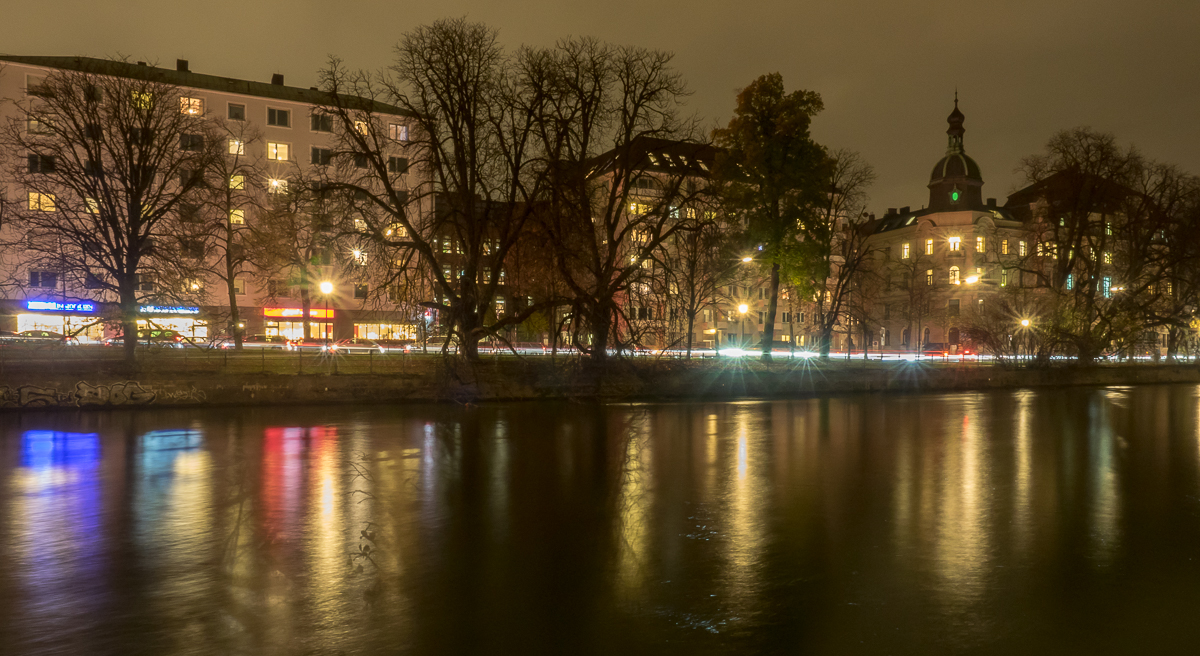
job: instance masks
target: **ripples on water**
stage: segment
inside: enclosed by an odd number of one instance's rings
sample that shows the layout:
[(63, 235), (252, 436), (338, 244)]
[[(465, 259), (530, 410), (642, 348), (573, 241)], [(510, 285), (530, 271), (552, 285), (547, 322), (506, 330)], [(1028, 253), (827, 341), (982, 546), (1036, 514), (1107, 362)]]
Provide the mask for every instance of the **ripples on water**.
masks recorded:
[(799, 653), (1167, 653), (1200, 647), (1200, 434), (1198, 389), (1179, 386), (901, 396), (864, 395), (785, 402), (598, 406), (557, 404), (134, 412), (0, 415), (0, 540), (8, 561), (0, 571), (0, 644), (4, 653), (305, 654), (370, 653)]

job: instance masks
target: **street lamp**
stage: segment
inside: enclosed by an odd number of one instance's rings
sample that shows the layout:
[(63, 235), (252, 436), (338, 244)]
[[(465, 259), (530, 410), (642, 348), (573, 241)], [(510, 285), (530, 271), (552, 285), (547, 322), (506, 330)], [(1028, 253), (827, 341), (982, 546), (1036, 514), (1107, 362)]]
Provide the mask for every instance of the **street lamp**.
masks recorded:
[(738, 310), (741, 316), (740, 322), (741, 342), (740, 347), (745, 349), (744, 328), (745, 315), (749, 309), (747, 304), (743, 303), (738, 305)]
[[(329, 281), (324, 281), (320, 283), (319, 288), (325, 299), (325, 315), (322, 319), (329, 320), (329, 297), (333, 290), (333, 284)], [(327, 326), (322, 321), (322, 330), (325, 334), (326, 340), (326, 346), (325, 351), (330, 353), (330, 330), (332, 326)]]

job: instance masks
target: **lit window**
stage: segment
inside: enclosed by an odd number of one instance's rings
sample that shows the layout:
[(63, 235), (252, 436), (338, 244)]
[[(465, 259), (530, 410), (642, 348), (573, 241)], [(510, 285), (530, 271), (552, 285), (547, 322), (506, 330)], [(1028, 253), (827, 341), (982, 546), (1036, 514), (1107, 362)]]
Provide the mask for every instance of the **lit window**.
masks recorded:
[(1109, 221), (1105, 223), (1105, 234), (1107, 235), (1111, 235), (1113, 234), (1112, 227), (1112, 223)]
[(245, 180), (244, 176), (240, 175), (233, 175), (230, 177), (229, 188), (235, 190), (241, 190), (245, 189)]
[(131, 96), (134, 106), (138, 109), (149, 109), (153, 102), (153, 97), (151, 93), (147, 92), (140, 92), (136, 90), (131, 91)]
[(268, 160), (276, 160), (285, 161), (290, 159), (289, 154), (289, 145), (284, 143), (268, 142), (267, 147), (267, 156)]
[(367, 260), (366, 254), (361, 248), (356, 248), (351, 250), (351, 257), (353, 261), (357, 264), (361, 265), (365, 265)]
[(234, 281), (234, 288), (235, 294), (240, 296), (245, 295), (246, 291), (246, 287), (245, 280), (237, 277)]
[(504, 297), (497, 296), (495, 300), (495, 304), (496, 310), (497, 315), (501, 315), (505, 313), (506, 307), (506, 301)]
[(934, 239), (927, 239), (925, 246), (925, 255), (933, 255), (933, 249)]
[(1165, 295), (1169, 297), (1172, 296), (1173, 290), (1172, 282), (1168, 281), (1165, 284)]
[(910, 259), (910, 244), (905, 242), (902, 246), (902, 256), (901, 254), (902, 259)]
[(1112, 253), (1107, 251), (1103, 253), (1103, 264), (1112, 264), (1113, 260)]
[(949, 250), (953, 252), (961, 251), (961, 237), (950, 237), (948, 240)]
[(394, 141), (408, 141), (409, 137), (408, 126), (400, 124), (389, 124), (388, 131), (388, 138)]
[(1068, 274), (1066, 278), (1065, 285), (1067, 290), (1073, 290), (1074, 286), (1074, 274)]
[(1009, 255), (1009, 240), (1005, 239), (1001, 241), (1001, 254), (1005, 255)]
[(956, 266), (952, 266), (949, 270), (949, 283), (955, 285), (960, 284), (960, 269)]
[(985, 252), (985, 238), (982, 236), (977, 236), (976, 245), (976, 252), (981, 253)]
[(398, 223), (394, 223), (389, 226), (385, 232), (385, 237), (404, 238), (408, 237), (407, 229), (402, 225)]
[(368, 135), (368, 126), (367, 122), (363, 121), (354, 121), (353, 124), (355, 131), (363, 135)]
[(204, 100), (200, 98), (188, 97), (180, 97), (180, 110), (182, 114), (193, 116), (199, 116), (203, 114), (204, 110)]
[(290, 127), (290, 110), (270, 108), (268, 108), (267, 125), (279, 127)]
[(283, 194), (288, 192), (288, 184), (286, 180), (280, 179), (270, 179), (268, 185), (269, 192), (275, 194)]
[(1001, 271), (1000, 286), (1007, 286), (1008, 282), (1008, 269), (1002, 269)]
[(230, 211), (229, 220), (230, 224), (240, 225), (245, 224), (245, 210), (241, 209), (234, 209)]
[(56, 199), (53, 194), (45, 194), (37, 192), (28, 192), (28, 209), (32, 211), (49, 212), (56, 211), (55, 203)]
[(929, 286), (933, 285), (934, 269), (930, 269), (926, 271), (926, 284)]
[(238, 140), (229, 140), (228, 147), (228, 153), (232, 155), (245, 155), (245, 143)]
[(85, 208), (88, 213), (93, 214), (99, 214), (99, 208), (98, 201), (93, 198), (84, 198)]
[(1027, 250), (1026, 241), (1022, 240), (1018, 242), (1018, 255), (1022, 257), (1026, 256)]
[(1107, 276), (1102, 278), (1102, 292), (1104, 297), (1107, 298), (1111, 297), (1111, 277)]

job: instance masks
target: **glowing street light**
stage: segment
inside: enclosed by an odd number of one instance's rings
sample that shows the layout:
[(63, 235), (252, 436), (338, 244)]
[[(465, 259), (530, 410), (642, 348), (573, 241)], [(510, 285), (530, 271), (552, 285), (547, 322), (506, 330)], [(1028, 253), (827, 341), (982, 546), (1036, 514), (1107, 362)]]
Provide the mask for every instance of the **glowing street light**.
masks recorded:
[(979, 277), (977, 275), (973, 275), (966, 278), (965, 281), (968, 284), (974, 284), (978, 282), (979, 281)]
[[(329, 297), (333, 290), (333, 284), (329, 281), (324, 281), (319, 284), (319, 289), (325, 298), (325, 314), (324, 318), (327, 322), (329, 318)], [(322, 321), (322, 329), (326, 337), (326, 345), (325, 352), (330, 352), (331, 326), (327, 326)]]
[(747, 263), (749, 263), (753, 261), (753, 257), (747, 256), (742, 258), (742, 262)]
[(1020, 321), (1020, 325), (1024, 328), (1030, 327), (1030, 323), (1031, 323), (1029, 319), (1023, 319)]

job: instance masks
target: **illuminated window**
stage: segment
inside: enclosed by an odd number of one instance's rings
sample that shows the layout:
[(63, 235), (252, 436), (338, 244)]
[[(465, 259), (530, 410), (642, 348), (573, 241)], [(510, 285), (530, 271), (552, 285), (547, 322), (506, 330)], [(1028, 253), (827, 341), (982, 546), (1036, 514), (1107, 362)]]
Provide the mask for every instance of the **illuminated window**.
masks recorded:
[(99, 214), (99, 208), (98, 201), (93, 198), (84, 198), (85, 208), (88, 213), (93, 214)]
[(408, 126), (400, 124), (389, 124), (388, 129), (388, 136), (390, 140), (403, 142), (409, 140)]
[(1026, 241), (1022, 240), (1018, 242), (1018, 255), (1022, 257), (1026, 256), (1027, 250)]
[(369, 131), (369, 127), (367, 122), (363, 121), (353, 121), (354, 130), (359, 133), (363, 135), (367, 135)]
[(400, 238), (405, 238), (408, 236), (407, 229), (402, 225), (398, 223), (393, 223), (385, 231), (385, 237)]
[(288, 192), (288, 184), (286, 180), (280, 179), (270, 179), (268, 183), (268, 189), (270, 193), (277, 194), (283, 194)]
[(1008, 282), (1008, 269), (1002, 269), (1001, 271), (1000, 286), (1007, 286)]
[(152, 106), (153, 100), (152, 94), (148, 92), (140, 92), (136, 90), (131, 91), (131, 96), (133, 104), (137, 109), (148, 109)]
[(948, 242), (949, 250), (953, 252), (957, 252), (961, 251), (961, 237), (949, 237)]
[(448, 236), (443, 236), (442, 241), (442, 253), (449, 253), (453, 252), (453, 243), (452, 239)]
[(1113, 235), (1112, 224), (1110, 221), (1106, 221), (1105, 224), (1105, 234), (1108, 235)]
[(976, 252), (981, 253), (985, 252), (985, 238), (982, 236), (977, 236), (976, 245)]
[(273, 142), (267, 142), (267, 156), (268, 160), (276, 160), (285, 161), (289, 160), (290, 149), (289, 144)]
[(910, 259), (910, 243), (903, 243), (901, 251), (902, 251), (901, 258), (904, 259)]
[(233, 175), (230, 177), (229, 188), (235, 190), (245, 190), (245, 180), (244, 176), (240, 175)]
[(56, 211), (55, 203), (56, 199), (53, 194), (45, 194), (37, 192), (28, 192), (28, 209), (32, 211), (48, 212), (52, 212)]
[(245, 224), (245, 211), (242, 209), (234, 209), (230, 211), (229, 220), (230, 224), (240, 225)]
[(187, 97), (180, 97), (180, 110), (182, 114), (193, 116), (201, 116), (204, 112), (204, 100), (201, 98)]
[(268, 108), (267, 125), (279, 127), (290, 127), (290, 110), (272, 108)]
[(1112, 264), (1113, 260), (1112, 253), (1107, 251), (1103, 253), (1103, 264)]
[(1074, 274), (1068, 274), (1066, 278), (1065, 285), (1067, 290), (1073, 290), (1074, 286)]
[(934, 239), (927, 239), (925, 246), (925, 255), (932, 255), (933, 251)]
[(1168, 281), (1165, 284), (1165, 295), (1169, 297), (1173, 295), (1173, 289), (1172, 282)]
[(29, 134), (47, 134), (52, 131), (53, 125), (46, 116), (42, 115), (30, 116), (26, 120), (26, 129)]
[(1006, 238), (1001, 241), (1001, 254), (1005, 255), (1009, 255), (1009, 242)]
[(934, 269), (930, 269), (926, 271), (926, 282), (927, 286), (933, 286)]
[(1102, 278), (1102, 285), (1101, 289), (1104, 297), (1107, 298), (1111, 297), (1111, 277), (1106, 276)]
[(235, 294), (240, 296), (245, 295), (246, 291), (246, 287), (245, 280), (237, 277), (234, 281), (234, 288)]
[(228, 153), (232, 155), (245, 155), (245, 142), (230, 139), (228, 143)]
[(504, 297), (498, 296), (495, 300), (496, 314), (501, 315), (505, 313), (506, 309), (506, 301)]
[(960, 269), (956, 266), (952, 266), (949, 270), (949, 283), (955, 285), (960, 284)]

